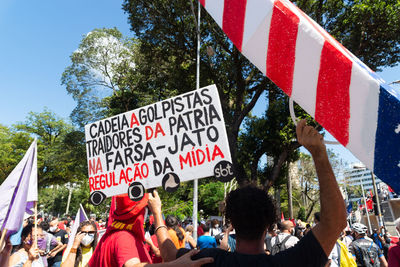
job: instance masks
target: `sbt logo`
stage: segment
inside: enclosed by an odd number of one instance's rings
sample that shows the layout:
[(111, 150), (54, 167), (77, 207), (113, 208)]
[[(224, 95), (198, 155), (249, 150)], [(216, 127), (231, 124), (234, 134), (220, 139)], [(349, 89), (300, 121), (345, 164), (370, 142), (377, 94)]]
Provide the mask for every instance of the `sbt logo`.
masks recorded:
[(221, 162), (217, 163), (214, 169), (214, 175), (219, 181), (223, 182), (227, 182), (234, 178), (235, 176), (233, 166), (230, 162), (226, 161), (219, 161)]

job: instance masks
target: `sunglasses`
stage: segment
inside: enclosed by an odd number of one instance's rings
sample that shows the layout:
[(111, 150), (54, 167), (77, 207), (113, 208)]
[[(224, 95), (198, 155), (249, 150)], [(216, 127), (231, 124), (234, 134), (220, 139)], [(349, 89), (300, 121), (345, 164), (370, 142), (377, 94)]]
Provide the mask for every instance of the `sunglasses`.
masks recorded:
[(95, 231), (82, 231), (79, 233), (90, 234), (94, 234), (97, 232)]

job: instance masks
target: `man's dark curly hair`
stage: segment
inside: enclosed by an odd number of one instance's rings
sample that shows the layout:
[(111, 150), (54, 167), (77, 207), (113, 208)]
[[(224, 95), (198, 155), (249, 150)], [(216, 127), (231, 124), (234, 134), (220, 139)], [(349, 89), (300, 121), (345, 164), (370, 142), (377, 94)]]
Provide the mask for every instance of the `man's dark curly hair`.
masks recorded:
[(231, 222), (235, 229), (237, 237), (246, 240), (259, 240), (266, 229), (277, 221), (277, 217), (275, 203), (271, 197), (264, 191), (252, 185), (247, 185), (247, 186), (237, 189), (229, 193), (226, 199), (225, 217)]

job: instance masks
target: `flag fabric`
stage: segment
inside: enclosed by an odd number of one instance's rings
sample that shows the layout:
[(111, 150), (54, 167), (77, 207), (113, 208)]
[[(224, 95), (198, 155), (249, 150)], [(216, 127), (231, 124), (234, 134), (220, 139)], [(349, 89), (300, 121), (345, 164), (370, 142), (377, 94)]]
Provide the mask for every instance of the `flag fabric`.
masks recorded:
[(389, 186), (388, 185), (388, 189), (390, 193), (394, 193), (394, 190)]
[(79, 208), (75, 217), (75, 221), (74, 222), (70, 233), (67, 247), (64, 252), (62, 260), (63, 262), (65, 261), (74, 242), (75, 237), (77, 233), (77, 231), (81, 222), (88, 220), (87, 216), (81, 204), (80, 203), (80, 208)]
[(0, 218), (1, 232), (5, 229), (7, 230), (7, 237), (19, 231), (24, 220), (25, 213), (32, 215), (34, 211), (33, 210), (35, 203), (38, 199), (37, 186), (37, 142), (35, 138), (23, 158), (13, 170), (4, 182), (0, 185), (0, 195), (3, 196), (0, 200)]
[(343, 145), (347, 148), (383, 181), (390, 185), (396, 192), (400, 192), (400, 91), (391, 87), (315, 22), (289, 0), (198, 0), (227, 35), (238, 49), (244, 55), (262, 72), (313, 117)]
[(350, 202), (347, 207), (347, 213), (350, 214), (352, 212), (353, 208), (353, 204), (354, 203)]
[(112, 224), (113, 220), (113, 215), (116, 208), (116, 196), (113, 196), (111, 200), (110, 210), (109, 211), (109, 215), (108, 219), (107, 226), (110, 226)]
[(282, 211), (281, 216), (281, 222), (285, 221), (284, 215)]

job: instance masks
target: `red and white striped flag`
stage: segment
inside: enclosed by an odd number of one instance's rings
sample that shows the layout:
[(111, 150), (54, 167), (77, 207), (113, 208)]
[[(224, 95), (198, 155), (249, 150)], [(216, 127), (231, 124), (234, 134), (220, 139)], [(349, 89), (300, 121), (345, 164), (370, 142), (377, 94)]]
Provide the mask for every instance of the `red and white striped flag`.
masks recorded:
[(348, 149), (381, 179), (392, 186), (399, 193), (400, 191), (400, 91), (391, 87), (330, 35), (320, 26), (292, 3), (286, 0), (198, 0), (242, 53), (261, 71), (314, 118), (343, 145)]

